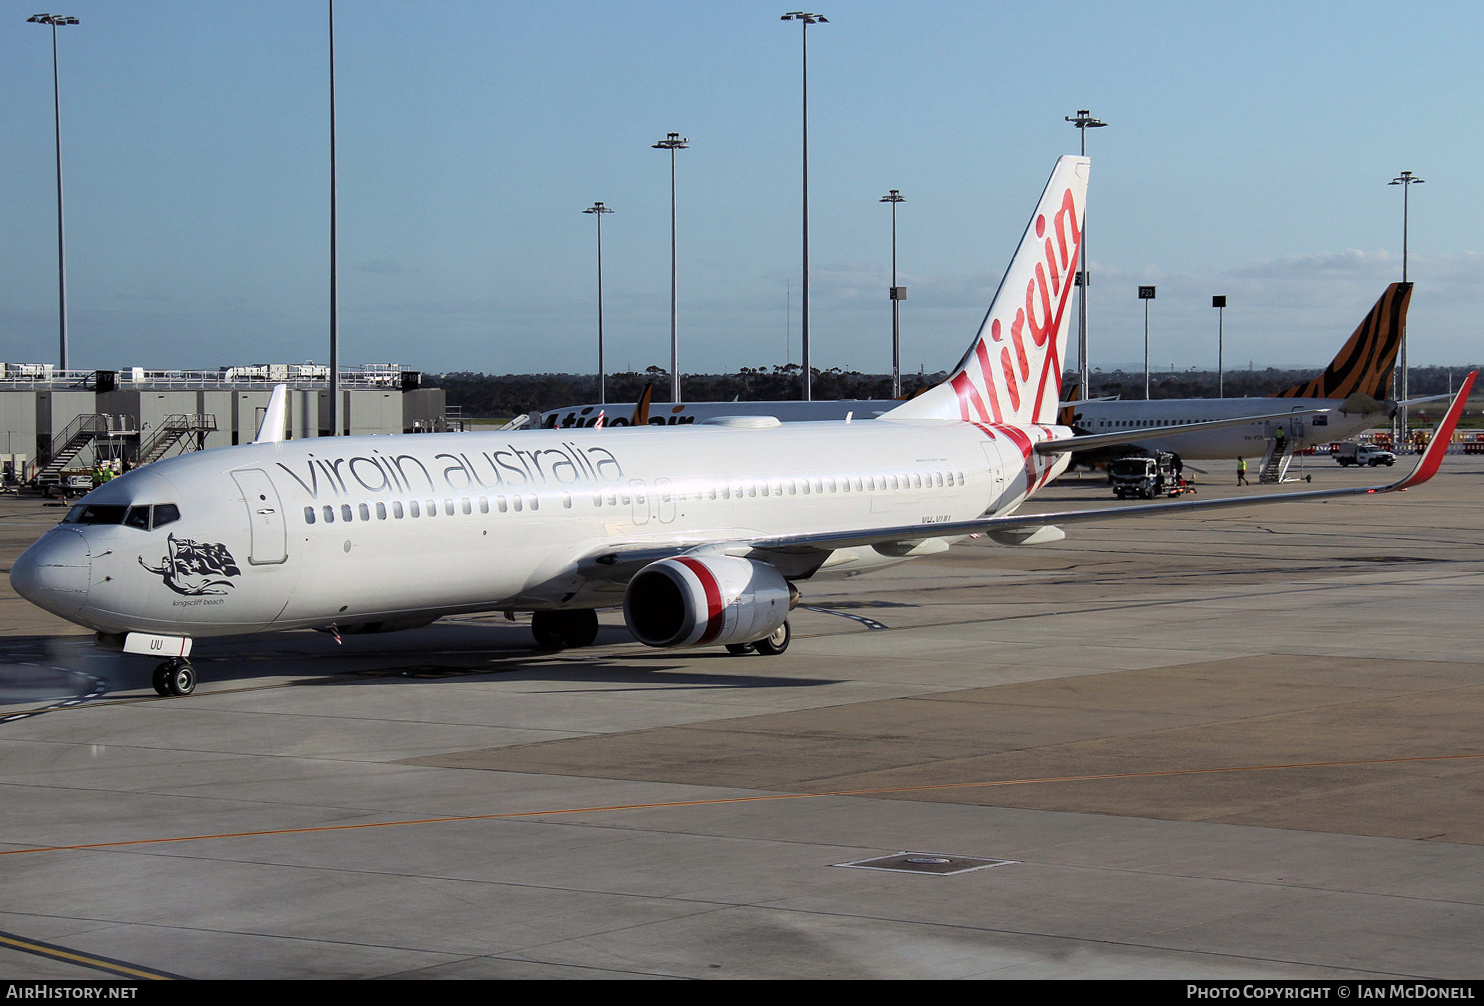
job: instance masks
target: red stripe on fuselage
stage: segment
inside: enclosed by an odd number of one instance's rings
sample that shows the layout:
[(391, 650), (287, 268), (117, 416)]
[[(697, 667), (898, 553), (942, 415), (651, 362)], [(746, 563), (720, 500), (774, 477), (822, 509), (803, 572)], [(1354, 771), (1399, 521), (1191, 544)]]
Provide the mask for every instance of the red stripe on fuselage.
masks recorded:
[(1019, 427), (1002, 425), (995, 427), (1017, 445), (1023, 456), (1027, 478), (1028, 490), (1036, 487), (1038, 475), (1035, 468), (1033, 457), (1033, 443), (1028, 433)]

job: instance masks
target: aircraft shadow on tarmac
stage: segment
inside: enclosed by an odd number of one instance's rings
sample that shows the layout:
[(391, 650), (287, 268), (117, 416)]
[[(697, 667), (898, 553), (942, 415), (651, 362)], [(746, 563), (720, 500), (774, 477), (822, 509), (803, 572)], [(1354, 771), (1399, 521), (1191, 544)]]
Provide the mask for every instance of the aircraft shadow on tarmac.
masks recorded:
[[(787, 664), (756, 655), (738, 656), (711, 650), (685, 651), (686, 664), (676, 662), (676, 651), (649, 650), (637, 644), (623, 626), (603, 626), (592, 648), (559, 650), (535, 648), (526, 624), (452, 624), (394, 633), (343, 637), (340, 645), (328, 634), (309, 631), (200, 640), (193, 655), (205, 683), (240, 688), (264, 684), (270, 679), (289, 685), (425, 684), (497, 674), (501, 679), (585, 686), (628, 685), (663, 689), (728, 688), (791, 688), (834, 684), (835, 680), (766, 673), (771, 670), (786, 671)], [(37, 636), (12, 636), (0, 645), (0, 706), (54, 708), (104, 697), (155, 697), (151, 685), (152, 659), (100, 650), (86, 637)], [(698, 672), (693, 664), (700, 659), (717, 669)]]

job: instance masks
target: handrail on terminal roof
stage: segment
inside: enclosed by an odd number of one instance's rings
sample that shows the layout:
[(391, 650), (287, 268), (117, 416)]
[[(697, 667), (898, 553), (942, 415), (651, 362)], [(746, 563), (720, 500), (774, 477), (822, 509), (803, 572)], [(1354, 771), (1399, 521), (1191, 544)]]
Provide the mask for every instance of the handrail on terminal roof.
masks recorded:
[[(138, 367), (126, 367), (110, 371), (80, 370), (62, 370), (50, 364), (0, 364), (0, 390), (116, 390), (271, 390), (271, 386), (282, 383), (294, 390), (314, 390), (328, 387), (329, 367), (312, 364), (266, 364), (220, 368), (216, 370), (161, 370)], [(369, 364), (356, 368), (341, 369), (340, 384), (345, 389), (405, 388), (404, 376), (415, 372), (405, 371), (401, 364)]]

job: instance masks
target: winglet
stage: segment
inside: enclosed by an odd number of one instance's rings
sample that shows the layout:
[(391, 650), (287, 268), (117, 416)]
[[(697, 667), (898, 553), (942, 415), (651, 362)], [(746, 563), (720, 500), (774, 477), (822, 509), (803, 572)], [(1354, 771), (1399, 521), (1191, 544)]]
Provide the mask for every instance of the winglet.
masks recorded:
[(1374, 491), (1381, 492), (1403, 491), (1426, 482), (1437, 472), (1465, 406), (1478, 372), (1474, 371), (1468, 374), (1444, 417), (1437, 428), (1415, 469), (1404, 479)]
[(262, 422), (253, 444), (278, 443), (286, 440), (287, 396), (287, 385), (279, 384), (274, 388)]

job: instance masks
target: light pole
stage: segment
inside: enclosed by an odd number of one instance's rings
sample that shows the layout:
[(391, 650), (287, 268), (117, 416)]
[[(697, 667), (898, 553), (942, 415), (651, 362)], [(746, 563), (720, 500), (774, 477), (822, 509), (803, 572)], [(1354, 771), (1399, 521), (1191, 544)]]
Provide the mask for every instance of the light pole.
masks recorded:
[[(1404, 171), (1387, 184), (1403, 186), (1404, 199), (1403, 258), (1403, 283), (1408, 282), (1408, 240), (1409, 218), (1409, 193), (1411, 185), (1424, 183), (1423, 179), (1414, 176), (1411, 171)], [(1399, 379), (1397, 383), (1397, 396), (1399, 401), (1405, 402), (1409, 394), (1409, 370), (1406, 327), (1404, 322), (1401, 340), (1400, 353)], [(1399, 408), (1397, 414), (1398, 437), (1397, 446), (1409, 436), (1407, 407), (1403, 404)]]
[(653, 144), (654, 149), (669, 150), (671, 159), (672, 201), (671, 223), (672, 227), (671, 316), (671, 352), (672, 402), (681, 403), (681, 382), (678, 361), (678, 322), (676, 215), (676, 150), (688, 148), (688, 139), (681, 138), (678, 133), (669, 132), (666, 139)]
[(339, 363), (338, 317), (338, 249), (336, 135), (336, 117), (333, 0), (328, 0), (329, 106), (330, 202), (330, 339), (329, 384), (331, 403), (331, 437), (341, 436), (341, 405)]
[(807, 29), (810, 24), (828, 23), (828, 18), (812, 13), (798, 11), (785, 14), (780, 19), (784, 21), (798, 20), (802, 27), (803, 74), (803, 108), (802, 215), (802, 363), (803, 397), (804, 401), (812, 401), (812, 378), (810, 348), (809, 217), (808, 180), (808, 114), (807, 91)]
[(897, 286), (897, 232), (896, 221), (897, 205), (904, 200), (897, 189), (893, 189), (878, 201), (891, 204), (892, 212), (892, 284), (890, 288), (889, 297), (892, 303), (893, 351), (893, 367), (892, 398), (901, 398), (900, 330), (899, 325), (899, 303), (906, 298), (906, 288)]
[(1155, 299), (1157, 289), (1152, 285), (1139, 285), (1138, 290), (1138, 298), (1144, 302), (1145, 325), (1144, 342), (1145, 401), (1150, 400), (1149, 340), (1149, 301)]
[[(1087, 263), (1085, 208), (1084, 210), (1080, 258), (1074, 282), (1078, 290), (1078, 324), (1079, 386), (1081, 395), (1084, 400), (1089, 397), (1089, 381), (1086, 298), (1090, 280)], [(1065, 121), (1071, 123), (1079, 130), (1081, 155), (1086, 157), (1086, 129), (1105, 127), (1106, 123), (1091, 116), (1090, 110), (1078, 110), (1075, 117), (1064, 117)]]
[(1227, 303), (1226, 295), (1213, 295), (1212, 300), (1212, 306), (1218, 309), (1218, 398), (1224, 398), (1224, 368), (1223, 364), (1224, 352), (1224, 340), (1223, 336), (1224, 318), (1224, 309)]
[(51, 26), (54, 70), (54, 105), (57, 195), (59, 333), (59, 370), (66, 371), (69, 367), (66, 304), (65, 260), (63, 214), (63, 187), (60, 120), (59, 78), (56, 27), (80, 24), (76, 17), (42, 13), (27, 18), (28, 22)]
[(584, 209), (582, 213), (595, 215), (597, 225), (598, 331), (598, 353), (599, 405), (606, 404), (604, 348), (603, 279), (601, 224), (603, 215), (615, 212), (600, 201), (595, 201), (592, 207)]

